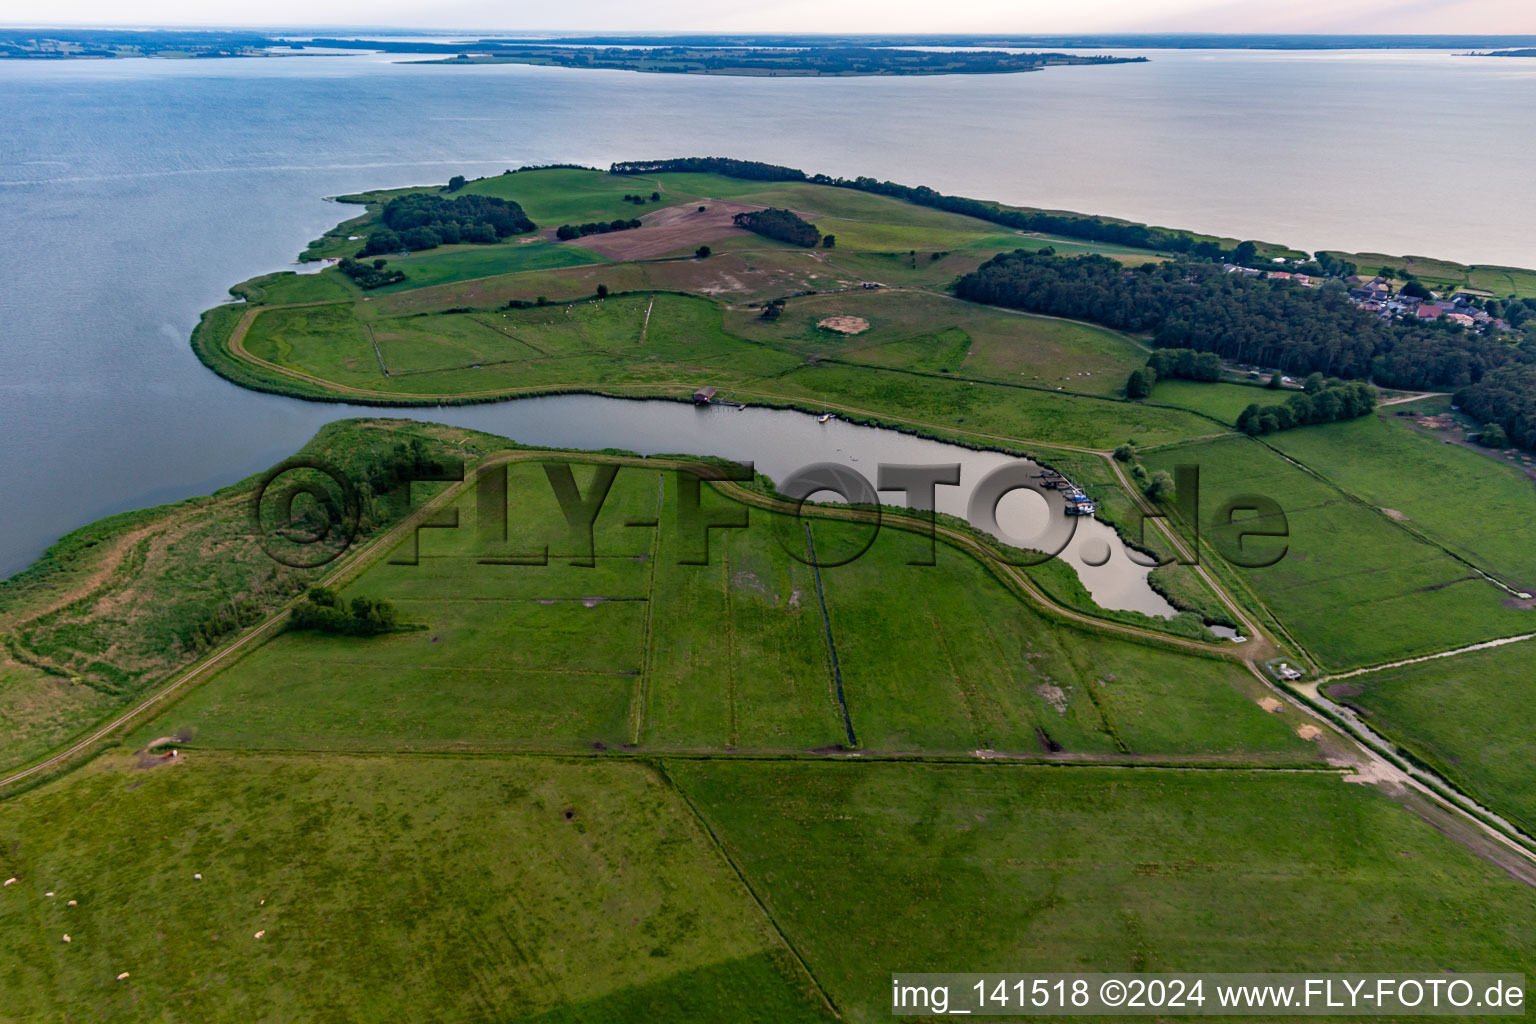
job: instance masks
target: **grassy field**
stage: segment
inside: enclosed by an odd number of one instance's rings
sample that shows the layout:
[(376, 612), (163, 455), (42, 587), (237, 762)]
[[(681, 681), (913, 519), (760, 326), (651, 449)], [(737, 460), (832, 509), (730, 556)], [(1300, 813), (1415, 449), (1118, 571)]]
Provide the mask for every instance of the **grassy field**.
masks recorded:
[(1536, 271), (1511, 267), (1468, 265), (1418, 256), (1401, 257), (1374, 253), (1350, 253), (1334, 252), (1335, 256), (1358, 263), (1361, 274), (1368, 277), (1387, 267), (1409, 270), (1429, 287), (1438, 291), (1453, 291), (1460, 288), (1484, 289), (1499, 298), (1511, 296), (1524, 297), (1536, 296)]
[[(242, 287), (248, 298), (272, 306), (242, 320), (240, 310), (210, 310), (194, 337), (194, 346), (207, 365), (245, 386), (305, 396), (411, 404), (478, 400), (544, 391), (594, 389), (628, 395), (683, 396), (705, 382), (719, 387), (727, 400), (820, 407), (974, 443), (1019, 442), (1109, 448), (1128, 440), (1151, 446), (1210, 435), (1216, 425), (1178, 409), (1120, 402), (1124, 378), (1143, 359), (1143, 346), (1115, 332), (1065, 321), (1015, 315), (952, 300), (942, 293), (956, 278), (999, 249), (1052, 243), (1053, 238), (1001, 231), (995, 224), (858, 191), (800, 183), (769, 183), (695, 174), (630, 177), (565, 169), (507, 174), (470, 183), (468, 190), (515, 200), (545, 226), (719, 199), (792, 208), (821, 219), (842, 239), (837, 249), (800, 250), (750, 233), (717, 239), (712, 257), (603, 262), (578, 246), (526, 239), (485, 247), (455, 246), (393, 259), (410, 279), (365, 295), (332, 270), (309, 280), (265, 278)], [(873, 327), (847, 339), (816, 326), (824, 316), (867, 315)], [(772, 323), (757, 316), (763, 300), (790, 296), (786, 314)], [(406, 189), (360, 195), (370, 210)], [(372, 213), (336, 230), (366, 233)], [(636, 206), (622, 196), (653, 191), (661, 197)], [(611, 293), (602, 303), (590, 301), (600, 288)], [(509, 309), (507, 303), (537, 303), (532, 309)]]
[[(1144, 455), (1148, 470), (1170, 470), (1182, 463), (1199, 465), (1204, 540), (1211, 540), (1212, 519), (1224, 501), (1246, 492), (1268, 496), (1279, 503), (1290, 525), (1285, 558), (1266, 568), (1231, 570), (1326, 667), (1334, 670), (1372, 664), (1531, 631), (1531, 613), (1503, 606), (1505, 594), (1441, 551), (1404, 530), (1384, 514), (1349, 498), (1254, 440), (1236, 437), (1160, 449)], [(1273, 550), (1277, 542), (1260, 539), (1263, 550)]]
[(1536, 965), (1536, 893), (1467, 854), (1369, 788), (1341, 784), (1335, 776), (1138, 772), (1020, 767), (818, 764), (668, 763), (668, 767), (848, 1021), (888, 1020), (890, 972), (906, 970), (985, 971), (1242, 971), (1261, 965), (1271, 971), (1530, 970)]
[[(22, 764), (61, 744), (90, 723), (165, 680), (308, 586), (324, 570), (293, 568), (274, 561), (260, 545), (248, 514), (256, 477), (202, 498), (108, 518), (70, 533), (49, 549), (33, 567), (0, 585), (0, 766)], [(379, 425), (339, 424), (325, 428), (302, 452), (325, 459), (360, 479), (396, 444), (416, 439), (438, 452), (481, 438), (470, 431), (395, 422), (382, 430)], [(390, 523), (398, 510), (383, 501), (370, 504), (361, 522), (363, 540)]]
[(526, 760), (238, 756), (199, 752), (146, 770), (127, 755), (104, 759), (55, 784), (0, 805), (0, 872), (19, 880), (0, 895), (4, 1016), (10, 1020), (441, 1020), (627, 1020), (629, 1008), (655, 1006), (670, 1020), (814, 1021), (824, 1017), (809, 981), (685, 804), (654, 772), (639, 764)]
[(1447, 777), (1531, 833), (1536, 833), (1536, 769), (1529, 758), (1530, 740), (1536, 721), (1531, 671), (1536, 647), (1527, 642), (1382, 671), (1328, 685), (1329, 697), (1363, 711), (1372, 726), (1412, 752)]
[(1275, 447), (1373, 505), (1390, 510), (1408, 527), (1522, 590), (1536, 590), (1536, 548), (1526, 535), (1536, 512), (1536, 482), (1517, 469), (1462, 446), (1445, 444), (1432, 434), (1414, 429), (1411, 419), (1394, 413), (1419, 408), (1420, 402), (1385, 408), (1373, 416), (1340, 423), (1283, 432), (1271, 438)]
[(1276, 392), (1260, 387), (1226, 383), (1200, 382), (1169, 379), (1158, 381), (1148, 402), (1153, 404), (1171, 406), (1202, 413), (1228, 425), (1234, 425), (1241, 412), (1250, 404), (1268, 405), (1281, 403), (1292, 392)]
[(417, 288), (494, 276), (593, 264), (605, 262), (602, 256), (582, 247), (534, 239), (517, 239), (500, 245), (478, 246), (465, 245), (390, 258), (389, 268), (406, 272), (407, 280), (370, 292), (374, 296)]
[[(390, 309), (387, 298), (369, 306), (321, 305), (270, 309), (257, 316), (241, 342), (250, 355), (293, 371), (397, 400), (418, 402), (545, 389), (602, 388), (688, 394), (705, 380), (740, 400), (837, 406), (846, 412), (975, 435), (1105, 448), (1130, 440), (1149, 446), (1211, 434), (1221, 428), (1181, 410), (1110, 400), (1141, 353), (1128, 341), (1108, 331), (1062, 321), (1009, 315), (921, 292), (853, 292), (792, 300), (780, 320), (765, 324), (752, 310), (722, 309), (706, 298), (665, 294), (621, 295), (602, 300), (513, 310), (419, 313)], [(873, 326), (868, 333), (846, 338), (815, 326), (825, 315), (867, 315)]]
[[(1109, 396), (1118, 396), (1130, 371), (1145, 363), (1145, 353), (1122, 335), (1104, 329), (1070, 321), (1010, 313), (958, 301), (941, 295), (883, 289), (812, 296), (791, 300), (778, 320), (764, 321), (751, 309), (731, 309), (724, 314), (727, 330), (750, 340), (766, 342), (848, 363), (918, 371)], [(845, 337), (817, 324), (830, 316), (857, 316), (871, 325), (859, 334)]]
[[(858, 561), (821, 570), (821, 595), (813, 571), (788, 552), (807, 557), (803, 525), (790, 518), (751, 509), (747, 529), (714, 531), (708, 565), (679, 565), (686, 553), (675, 529), (675, 482), (653, 470), (620, 469), (595, 527), (593, 566), (572, 565), (569, 533), (540, 467), (509, 466), (508, 540), (486, 548), (476, 535), (478, 498), (471, 490), (458, 503), (460, 529), (423, 531), (417, 565), (393, 564), (404, 548), (357, 577), (345, 595), (387, 599), (421, 629), (362, 640), (289, 631), (253, 651), (130, 736), (130, 746), (175, 733), (191, 734), (199, 747), (245, 749), (588, 751), (634, 744), (645, 750), (801, 751), (849, 745), (831, 657), (835, 649), (856, 744), (871, 752), (967, 754), (981, 748), (1034, 756), (1055, 752), (1304, 762), (1317, 756), (1286, 719), (1261, 712), (1247, 688), (1248, 674), (1233, 663), (1174, 653), (1057, 626), (1004, 587), (971, 557), (945, 546), (939, 566), (910, 566), (926, 549), (923, 538), (888, 528)], [(817, 551), (825, 561), (864, 527), (818, 524)], [(481, 558), (535, 553), (548, 548), (549, 565), (482, 564)], [(577, 466), (574, 479), (586, 494), (594, 469)], [(660, 514), (660, 531), (624, 525)], [(745, 510), (713, 495), (705, 507)]]

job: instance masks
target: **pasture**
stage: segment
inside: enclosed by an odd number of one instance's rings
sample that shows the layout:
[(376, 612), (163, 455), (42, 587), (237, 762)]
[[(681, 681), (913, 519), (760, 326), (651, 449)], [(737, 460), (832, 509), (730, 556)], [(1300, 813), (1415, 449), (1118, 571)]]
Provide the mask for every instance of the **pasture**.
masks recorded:
[(1420, 408), (1423, 402), (1381, 408), (1374, 416), (1275, 434), (1270, 440), (1276, 448), (1371, 504), (1384, 509), (1407, 529), (1419, 533), (1520, 590), (1536, 591), (1536, 547), (1527, 535), (1536, 512), (1536, 481), (1521, 471), (1463, 446), (1443, 443), (1439, 437), (1415, 429), (1410, 417), (1395, 414)]
[[(479, 497), (471, 488), (456, 502), (459, 528), (421, 531), (418, 564), (392, 564), (410, 554), (410, 542), (357, 577), (345, 594), (393, 601), (404, 619), (423, 628), (363, 639), (287, 631), (248, 654), (132, 734), (133, 745), (183, 730), (206, 748), (591, 752), (598, 749), (796, 752), (850, 745), (837, 683), (859, 749), (873, 752), (967, 755), (981, 748), (1021, 756), (1070, 754), (1305, 763), (1317, 754), (1294, 735), (1295, 721), (1261, 712), (1246, 689), (1247, 674), (1235, 663), (1169, 652), (1059, 626), (1022, 600), (972, 557), (942, 544), (937, 566), (910, 565), (927, 552), (921, 536), (887, 527), (861, 558), (812, 572), (803, 524), (790, 517), (738, 506), (706, 489), (705, 510), (747, 514), (747, 528), (711, 531), (708, 565), (679, 564), (692, 548), (676, 531), (676, 478), (640, 467), (621, 468), (595, 525), (593, 566), (572, 565), (573, 541), (539, 465), (509, 466), (508, 539), (488, 546), (478, 537)], [(824, 562), (858, 550), (867, 535), (861, 525), (817, 523), (816, 550)], [(577, 465), (573, 479), (588, 494), (594, 469)], [(548, 550), (548, 565), (513, 564)], [(627, 525), (645, 518), (660, 521), (660, 529)]]
[[(1370, 665), (1532, 630), (1531, 613), (1504, 606), (1504, 593), (1437, 548), (1406, 531), (1385, 514), (1351, 498), (1250, 438), (1233, 437), (1157, 449), (1143, 454), (1147, 469), (1172, 471), (1179, 464), (1197, 464), (1200, 470), (1202, 531), (1208, 557), (1251, 592), (1319, 662), (1331, 670)], [(1285, 557), (1269, 567), (1247, 569), (1224, 565), (1210, 549), (1215, 516), (1224, 501), (1251, 492), (1278, 501), (1288, 523), (1288, 540), (1259, 538), (1249, 542), (1263, 552), (1287, 545)]]
[(1243, 971), (1259, 964), (1273, 971), (1488, 970), (1530, 971), (1536, 964), (1536, 892), (1449, 843), (1371, 788), (1343, 784), (1332, 774), (1128, 771), (1098, 768), (817, 763), (743, 764), (669, 761), (666, 769), (684, 790), (847, 1020), (870, 1023), (890, 1019), (889, 973), (905, 964), (961, 971)]
[(146, 769), (128, 754), (107, 757), (42, 790), (26, 793), (0, 806), (0, 873), (18, 880), (0, 893), (5, 1018), (142, 1021), (378, 1019), (457, 1021), (547, 1019), (623, 1020), (625, 1007), (656, 1005), (664, 1018), (810, 1022), (824, 1018), (812, 985), (686, 805), (660, 776), (642, 764), (534, 759), (232, 755), (200, 751)]
[(1536, 709), (1531, 668), (1536, 661), (1536, 645), (1526, 642), (1381, 671), (1327, 685), (1328, 696), (1361, 711), (1371, 726), (1394, 740), (1470, 793), (1521, 826), (1528, 833), (1536, 833), (1536, 769), (1530, 758), (1530, 738), (1536, 726)]

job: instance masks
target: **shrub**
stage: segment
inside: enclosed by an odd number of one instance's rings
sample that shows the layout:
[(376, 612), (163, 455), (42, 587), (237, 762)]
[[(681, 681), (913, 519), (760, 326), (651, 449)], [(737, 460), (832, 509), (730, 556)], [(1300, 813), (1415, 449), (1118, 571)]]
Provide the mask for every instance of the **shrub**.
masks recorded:
[(1490, 423), (1485, 425), (1477, 437), (1477, 443), (1485, 447), (1502, 449), (1509, 446), (1507, 434), (1503, 427), (1497, 423)]
[(359, 596), (348, 607), (338, 593), (326, 587), (314, 587), (307, 592), (304, 599), (293, 610), (289, 624), (290, 629), (307, 630), (338, 635), (370, 636), (394, 631), (399, 628), (397, 612), (391, 602)]

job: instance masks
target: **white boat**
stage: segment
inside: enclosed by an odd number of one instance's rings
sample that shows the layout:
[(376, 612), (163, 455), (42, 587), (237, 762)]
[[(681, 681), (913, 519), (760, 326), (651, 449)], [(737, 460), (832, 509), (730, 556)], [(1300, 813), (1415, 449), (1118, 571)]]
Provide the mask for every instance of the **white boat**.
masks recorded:
[(818, 423), (824, 424), (830, 421), (834, 416), (829, 412), (825, 412), (818, 417)]

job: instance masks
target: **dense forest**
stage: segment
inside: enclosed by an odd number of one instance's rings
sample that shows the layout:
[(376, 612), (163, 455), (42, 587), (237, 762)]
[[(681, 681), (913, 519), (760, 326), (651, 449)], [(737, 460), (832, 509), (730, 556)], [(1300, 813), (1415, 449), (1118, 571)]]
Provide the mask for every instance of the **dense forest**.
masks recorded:
[(474, 195), (463, 195), (451, 200), (429, 193), (414, 193), (390, 199), (381, 212), (383, 228), (372, 232), (359, 256), (368, 256), (405, 250), (415, 251), (434, 248), (440, 244), (493, 243), (511, 235), (531, 231), (536, 227), (517, 203), (493, 197)]
[(1222, 380), (1223, 370), (1220, 356), (1213, 352), (1202, 352), (1188, 348), (1165, 348), (1154, 351), (1149, 358), (1147, 365), (1155, 372), (1158, 378), (1191, 380), (1201, 382), (1216, 382)]
[(732, 219), (736, 225), (770, 238), (805, 247), (815, 247), (821, 240), (820, 232), (814, 225), (804, 220), (790, 210), (778, 208), (771, 208), (759, 211), (749, 211), (735, 214)]
[(1536, 352), (1513, 344), (1501, 335), (1485, 335), (1445, 322), (1390, 324), (1353, 305), (1339, 284), (1311, 288), (1228, 273), (1218, 264), (1180, 260), (1129, 269), (1105, 256), (1062, 257), (1018, 250), (994, 258), (957, 282), (957, 295), (970, 300), (1096, 322), (1121, 330), (1152, 333), (1156, 346), (1213, 352), (1232, 362), (1282, 368), (1287, 373), (1319, 372), (1340, 377), (1371, 378), (1384, 386), (1414, 389), (1455, 388), (1474, 383), (1498, 365), (1536, 361)]
[[(1476, 383), (1456, 391), (1454, 401), (1466, 414), (1485, 426), (1496, 425), (1502, 430), (1509, 445), (1536, 451), (1536, 363), (1503, 367), (1493, 370)], [(1485, 439), (1483, 443), (1498, 447)]]

